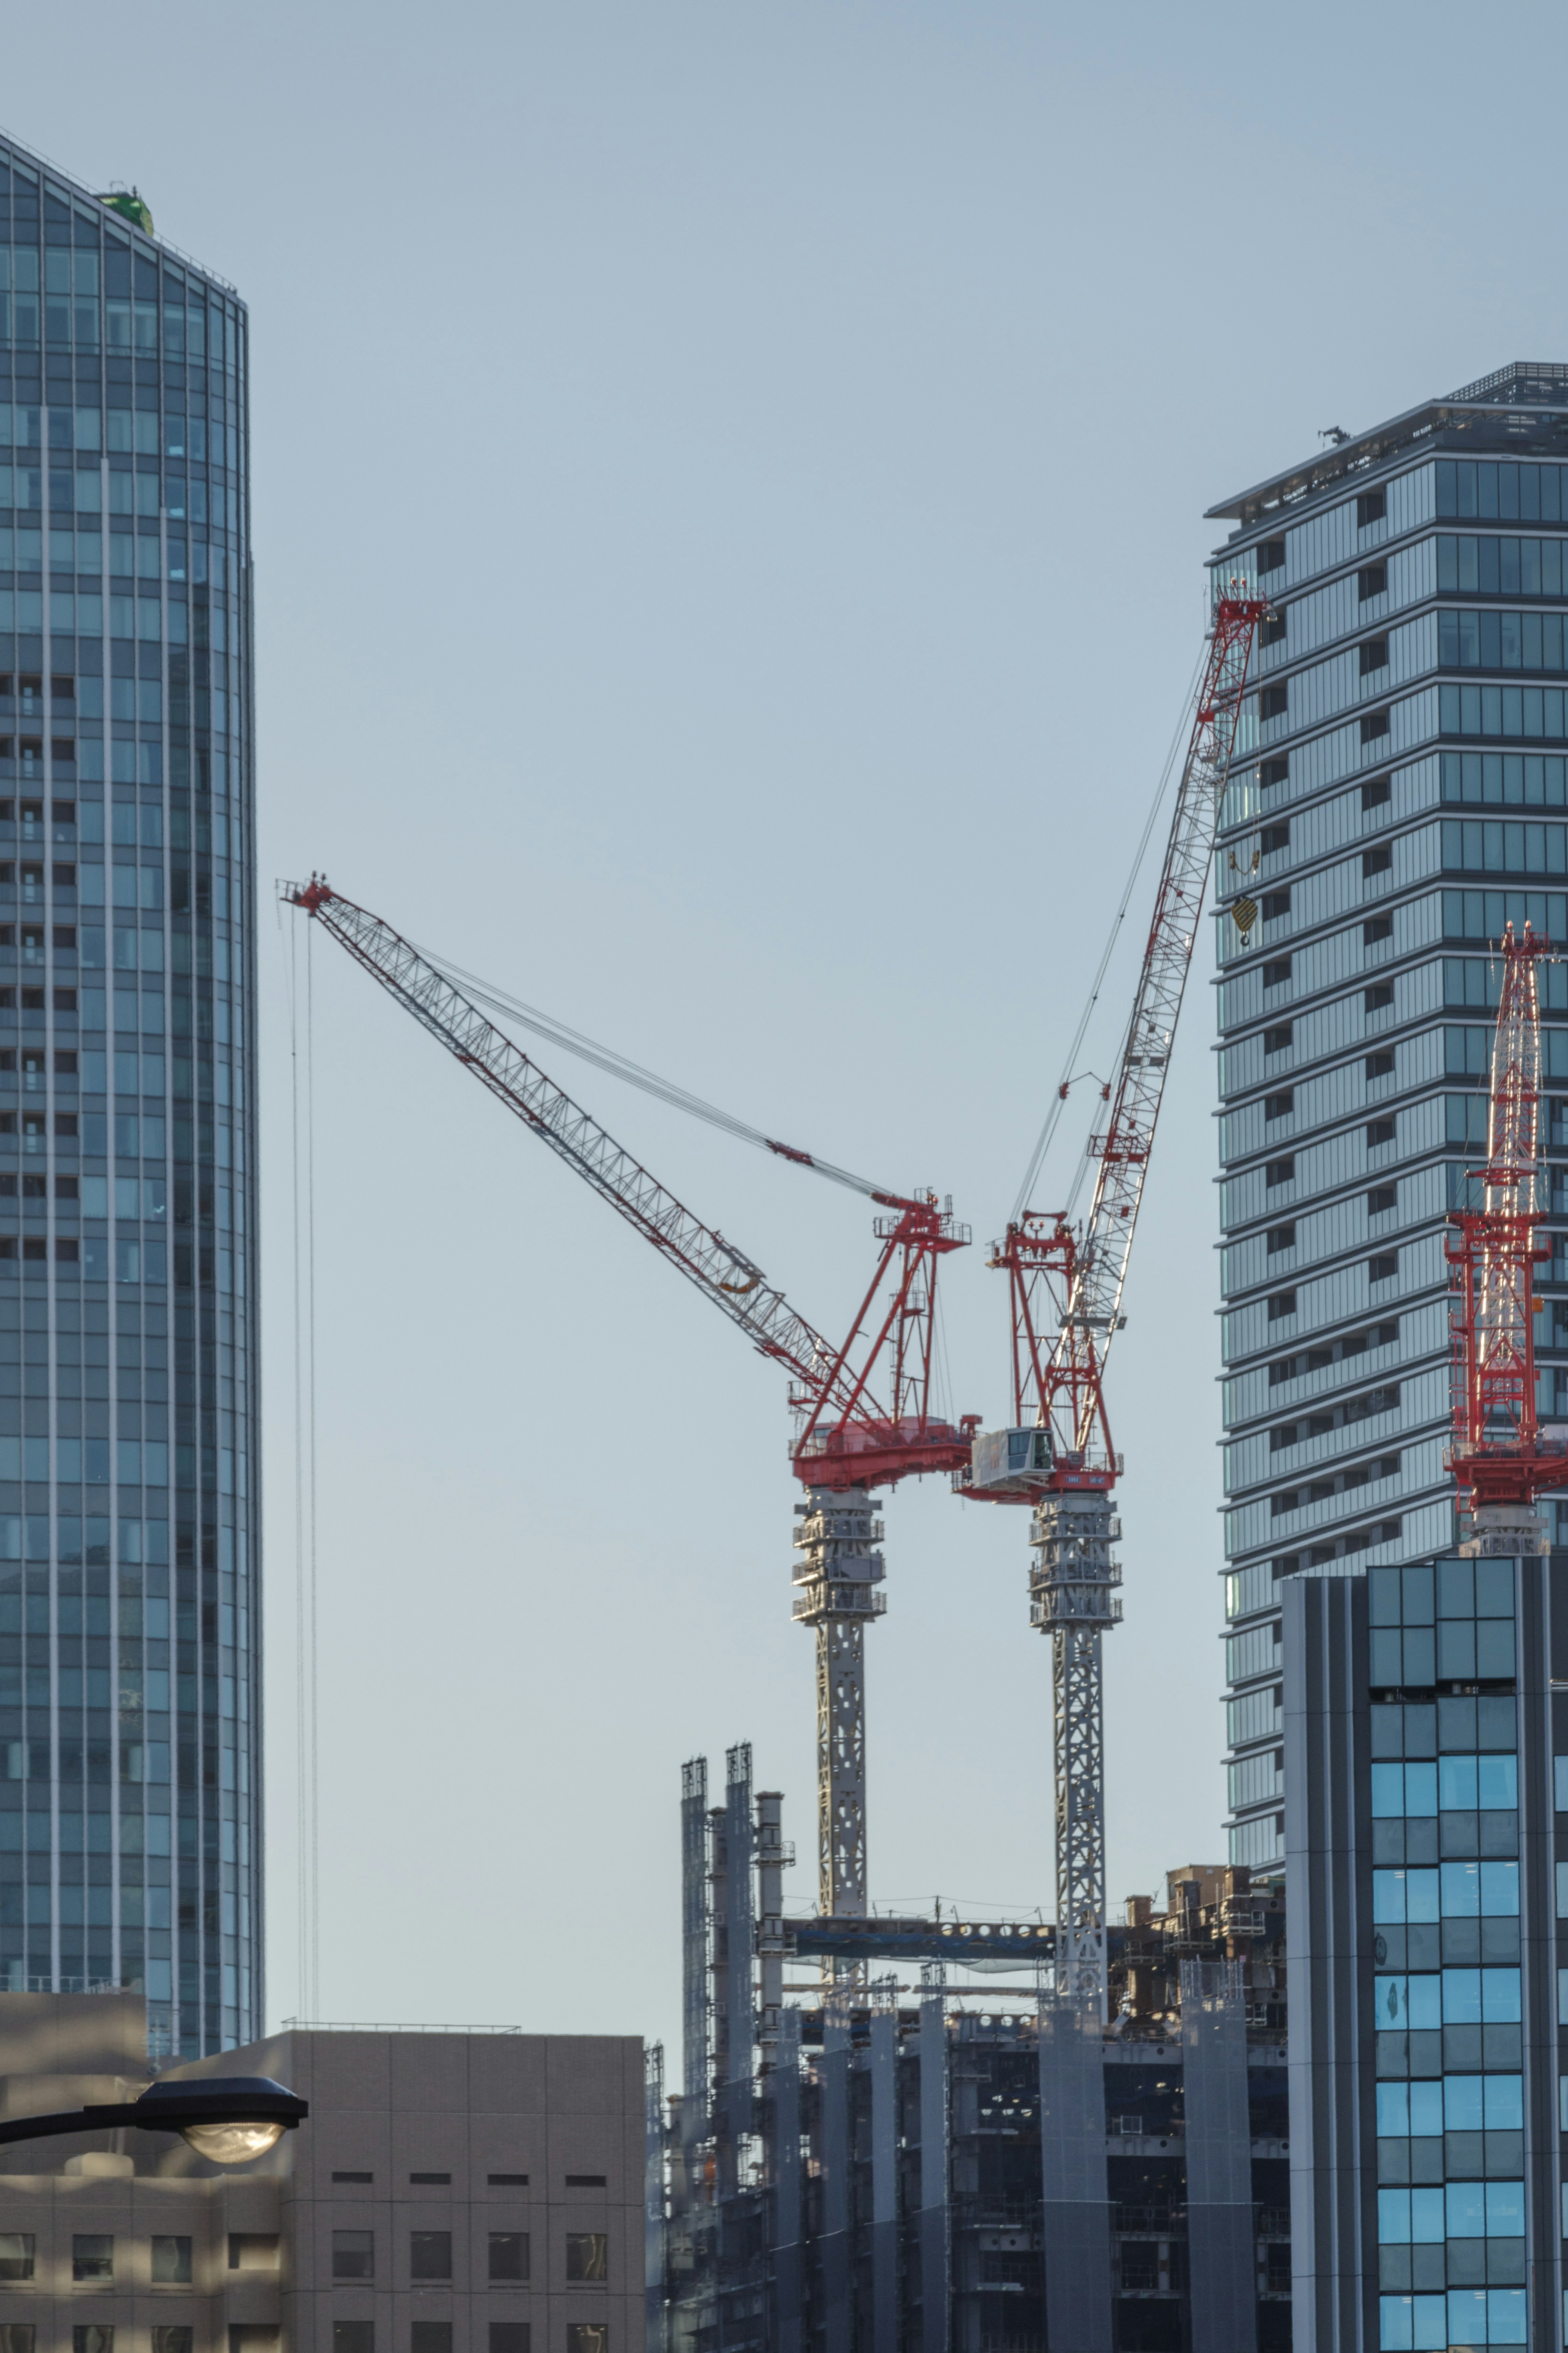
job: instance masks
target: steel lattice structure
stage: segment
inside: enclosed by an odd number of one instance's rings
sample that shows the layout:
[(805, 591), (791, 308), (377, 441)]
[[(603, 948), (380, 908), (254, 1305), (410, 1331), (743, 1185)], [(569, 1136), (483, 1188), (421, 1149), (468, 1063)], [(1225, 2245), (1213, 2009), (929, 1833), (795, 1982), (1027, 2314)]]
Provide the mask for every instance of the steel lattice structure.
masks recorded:
[[(819, 1804), (819, 1876), (824, 1909), (860, 1916), (867, 1909), (863, 1626), (884, 1609), (879, 1525), (872, 1521), (869, 1488), (931, 1472), (955, 1472), (967, 1461), (974, 1416), (956, 1425), (930, 1412), (938, 1261), (969, 1241), (969, 1232), (934, 1196), (871, 1195), (889, 1214), (875, 1221), (879, 1263), (845, 1341), (836, 1348), (790, 1305), (750, 1259), (694, 1215), (549, 1078), (440, 970), (390, 925), (313, 876), (308, 885), (282, 884), (281, 896), (319, 922), (382, 987), (749, 1337), (757, 1349), (786, 1368), (795, 1428), (791, 1463), (808, 1493), (800, 1512), (795, 1619), (816, 1630)], [(810, 1155), (771, 1144), (784, 1158), (812, 1166)], [(875, 1391), (871, 1380), (885, 1358), (889, 1388)]]
[(1204, 900), (1256, 633), (1267, 601), (1233, 596), (1217, 602), (1146, 942), (1103, 1132), (1089, 1140), (1097, 1172), (1090, 1208), (1080, 1228), (1062, 1214), (1025, 1213), (1010, 1224), (988, 1263), (1009, 1273), (1014, 1416), (1050, 1432), (1049, 1460), (990, 1490), (988, 1500), (1033, 1504), (1031, 1621), (1052, 1638), (1058, 1989), (1106, 2004), (1108, 1986), (1104, 1841), (1102, 1639), (1121, 1617), (1120, 1571), (1110, 1548), (1120, 1532), (1110, 1497), (1121, 1463), (1113, 1451), (1102, 1383), (1111, 1340), (1120, 1324), (1128, 1263)]
[(1502, 976), (1491, 1060), (1487, 1164), (1468, 1176), (1482, 1187), (1482, 1208), (1450, 1212), (1451, 1237), (1446, 1252), (1452, 1271), (1453, 1432), (1447, 1456), (1478, 1541), (1482, 1541), (1485, 1514), (1500, 1512), (1507, 1524), (1498, 1540), (1513, 1549), (1519, 1513), (1542, 1493), (1568, 1482), (1568, 1451), (1560, 1439), (1544, 1439), (1539, 1428), (1534, 1345), (1533, 1266), (1550, 1255), (1550, 1244), (1540, 1239), (1538, 1130), (1542, 1055), (1536, 965), (1549, 944), (1526, 924), (1519, 936), (1509, 924), (1501, 944)]

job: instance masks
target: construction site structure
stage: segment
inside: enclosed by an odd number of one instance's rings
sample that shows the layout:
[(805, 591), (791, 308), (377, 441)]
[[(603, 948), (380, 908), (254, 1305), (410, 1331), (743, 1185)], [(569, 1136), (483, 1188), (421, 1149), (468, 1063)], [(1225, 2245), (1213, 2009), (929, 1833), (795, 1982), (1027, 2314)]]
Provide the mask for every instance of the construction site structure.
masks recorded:
[(1543, 1167), (1538, 1152), (1542, 1058), (1537, 964), (1550, 944), (1526, 923), (1518, 935), (1510, 923), (1500, 942), (1501, 981), (1492, 1050), (1486, 1166), (1466, 1175), (1470, 1201), (1449, 1213), (1448, 1261), (1452, 1278), (1453, 1433), (1446, 1459), (1459, 1485), (1461, 1551), (1476, 1556), (1513, 1556), (1548, 1550), (1545, 1525), (1534, 1507), (1539, 1495), (1568, 1484), (1568, 1440), (1560, 1430), (1550, 1435), (1540, 1427), (1535, 1349), (1534, 1267), (1552, 1255), (1544, 1233)]
[[(977, 1416), (952, 1422), (931, 1411), (937, 1270), (942, 1258), (969, 1242), (969, 1230), (932, 1192), (901, 1197), (832, 1170), (886, 1212), (875, 1220), (878, 1264), (845, 1341), (836, 1347), (800, 1315), (751, 1259), (699, 1219), (505, 1036), (447, 973), (382, 919), (312, 876), (308, 884), (283, 883), (279, 894), (329, 933), (391, 996), (788, 1375), (795, 1430), (790, 1461), (806, 1493), (796, 1511), (794, 1619), (816, 1633), (819, 1908), (826, 1915), (858, 1917), (867, 1910), (867, 1784), (864, 1629), (884, 1610), (882, 1535), (873, 1489), (929, 1473), (952, 1473), (967, 1461)], [(809, 1153), (760, 1136), (773, 1153), (799, 1166), (818, 1166)]]
[(1104, 1810), (1103, 1634), (1121, 1619), (1121, 1569), (1110, 1550), (1121, 1532), (1110, 1493), (1123, 1466), (1112, 1445), (1103, 1383), (1111, 1341), (1121, 1326), (1128, 1265), (1197, 931), (1254, 642), (1268, 601), (1237, 594), (1217, 600), (1151, 921), (1114, 1080), (1102, 1088), (1110, 1115), (1089, 1145), (1097, 1176), (1084, 1223), (1020, 1208), (987, 1263), (1008, 1273), (1012, 1335), (1013, 1425), (978, 1434), (956, 1486), (967, 1498), (1032, 1505), (1031, 1622), (1052, 1640), (1055, 1869), (1059, 1987), (1110, 2014)]
[[(1094, 2001), (1057, 1989), (1057, 1931), (1040, 1921), (987, 1922), (952, 1917), (790, 1918), (782, 1908), (782, 1799), (752, 1788), (750, 1746), (730, 1750), (723, 1804), (708, 1804), (706, 1761), (694, 1758), (682, 1774), (685, 2063), (661, 2133), (648, 2120), (647, 2206), (655, 2264), (647, 2353), (1285, 2353), (1291, 2322), (1283, 1902), (1252, 1889), (1246, 1871), (1194, 1865), (1170, 1874), (1164, 1901), (1133, 1898), (1106, 1939), (1114, 2023), (1103, 2028)], [(786, 1970), (841, 1963), (848, 1951), (866, 1980), (786, 1989)]]

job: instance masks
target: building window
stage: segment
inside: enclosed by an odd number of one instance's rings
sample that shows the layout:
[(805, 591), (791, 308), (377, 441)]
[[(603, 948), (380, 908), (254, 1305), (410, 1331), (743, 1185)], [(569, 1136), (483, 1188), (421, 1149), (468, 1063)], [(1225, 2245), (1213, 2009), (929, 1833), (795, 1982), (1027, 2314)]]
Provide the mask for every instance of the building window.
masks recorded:
[(1393, 860), (1392, 845), (1384, 844), (1362, 853), (1362, 872), (1363, 883), (1391, 870)]
[(114, 2242), (112, 2235), (79, 2234), (72, 2238), (72, 2277), (75, 2282), (111, 2281), (114, 2274), (113, 2254)]
[(113, 2353), (115, 2331), (113, 2325), (87, 2324), (72, 2327), (73, 2353)]
[(525, 2322), (492, 2322), (489, 2326), (489, 2353), (531, 2353), (530, 2339), (530, 2325)]
[(1391, 940), (1393, 929), (1393, 917), (1387, 914), (1364, 920), (1363, 925), (1363, 950)]
[(452, 2275), (451, 2254), (451, 2232), (437, 2231), (414, 2231), (410, 2236), (410, 2276), (416, 2281), (449, 2281)]
[(1361, 807), (1363, 816), (1381, 807), (1388, 806), (1391, 801), (1391, 777), (1385, 776), (1365, 782), (1361, 787)]
[(1288, 1155), (1266, 1163), (1266, 1187), (1270, 1189), (1295, 1179), (1295, 1155)]
[(35, 2327), (31, 2324), (5, 2323), (0, 2325), (0, 2353), (35, 2353)]
[(332, 2233), (332, 2277), (341, 2280), (370, 2280), (374, 2278), (374, 2234), (372, 2231), (334, 2230)]
[[(194, 2331), (189, 2325), (154, 2326), (152, 2331), (153, 2353), (192, 2353)], [(231, 2329), (231, 2348), (235, 2332)]]
[(332, 2330), (332, 2353), (374, 2353), (374, 2322), (334, 2320)]
[(246, 2233), (230, 2232), (228, 2236), (227, 2263), (230, 2271), (262, 2272), (275, 2273), (279, 2269), (279, 2234)]
[(1390, 1185), (1370, 1188), (1366, 1198), (1368, 1217), (1384, 1214), (1394, 1209), (1397, 1205), (1397, 1187)]
[(449, 2186), (452, 2179), (450, 2172), (411, 2172), (408, 2178), (412, 2186)]
[(0, 2233), (0, 2283), (30, 2280), (35, 2276), (36, 2239), (33, 2233)]
[(486, 2177), (490, 2187), (529, 2187), (530, 2177), (527, 2173), (491, 2172)]
[(1264, 1100), (1264, 1115), (1266, 1123), (1273, 1123), (1290, 1115), (1293, 1110), (1294, 1092), (1290, 1087), (1267, 1095)]
[(566, 2324), (566, 2353), (608, 2353), (608, 2329), (606, 2324), (576, 2322)]
[(1263, 688), (1258, 694), (1258, 718), (1264, 722), (1288, 715), (1289, 691), (1287, 683), (1279, 683)]
[(1291, 905), (1291, 887), (1288, 885), (1280, 890), (1264, 894), (1262, 904), (1262, 913), (1265, 921), (1274, 921), (1281, 919), (1289, 913)]
[(1396, 1251), (1373, 1255), (1368, 1261), (1368, 1281), (1373, 1283), (1395, 1280), (1398, 1273), (1398, 1256)]
[(1395, 1135), (1395, 1121), (1392, 1118), (1384, 1118), (1368, 1122), (1366, 1128), (1366, 1144), (1369, 1150), (1379, 1148), (1394, 1143)]
[(564, 2178), (566, 2189), (603, 2189), (607, 2188), (607, 2177), (602, 2173), (568, 2173)]
[(1394, 1072), (1395, 1057), (1392, 1050), (1382, 1050), (1366, 1055), (1364, 1064), (1365, 1080), (1369, 1082), (1390, 1075)]
[(1391, 721), (1389, 710), (1385, 709), (1364, 714), (1360, 722), (1360, 741), (1363, 747), (1388, 738), (1391, 732)]
[(1392, 984), (1377, 984), (1367, 987), (1363, 993), (1363, 1011), (1369, 1016), (1391, 1007), (1394, 1001), (1394, 991)]
[(1292, 1043), (1293, 1023), (1288, 1022), (1267, 1029), (1264, 1033), (1264, 1051), (1266, 1055), (1273, 1055), (1288, 1050)]
[(1260, 836), (1261, 854), (1269, 855), (1289, 849), (1290, 840), (1290, 823), (1287, 820), (1263, 828)]
[(1270, 612), (1264, 616), (1261, 626), (1261, 642), (1265, 648), (1285, 641), (1288, 627), (1286, 614)]
[(1289, 777), (1289, 755), (1278, 755), (1263, 760), (1259, 765), (1258, 775), (1260, 788), (1267, 789), (1285, 784)]
[(351, 2171), (342, 2170), (332, 2172), (331, 2179), (334, 2184), (368, 2185), (374, 2183), (374, 2176), (371, 2171)]
[(1365, 678), (1387, 668), (1389, 660), (1389, 641), (1385, 635), (1362, 641), (1359, 649), (1360, 676)]
[(1294, 1315), (1297, 1308), (1297, 1293), (1292, 1289), (1270, 1295), (1267, 1302), (1268, 1320), (1271, 1323)]
[(187, 2236), (154, 2235), (152, 2240), (152, 2279), (154, 2284), (189, 2284), (192, 2280), (192, 2239)]
[(1296, 1223), (1292, 1220), (1267, 1230), (1267, 1254), (1274, 1255), (1295, 1247), (1297, 1236)]
[(1356, 502), (1358, 529), (1365, 529), (1373, 523), (1384, 520), (1386, 512), (1386, 493), (1382, 489), (1360, 494)]
[(530, 2276), (530, 2245), (528, 2233), (517, 2232), (491, 2232), (489, 2235), (489, 2278), (493, 2282), (526, 2282)]
[(607, 2234), (603, 2232), (568, 2232), (566, 2236), (566, 2276), (568, 2283), (604, 2284), (607, 2277)]
[(1258, 552), (1258, 570), (1261, 576), (1284, 567), (1286, 560), (1286, 543), (1283, 538), (1272, 538), (1260, 543)]
[(1292, 976), (1292, 956), (1288, 955), (1269, 960), (1264, 964), (1262, 984), (1265, 990), (1288, 984)]
[(410, 2353), (452, 2353), (453, 2333), (451, 2321), (416, 2320), (411, 2323), (410, 2338)]
[(1357, 575), (1358, 601), (1364, 602), (1387, 592), (1387, 566), (1384, 561), (1361, 568)]

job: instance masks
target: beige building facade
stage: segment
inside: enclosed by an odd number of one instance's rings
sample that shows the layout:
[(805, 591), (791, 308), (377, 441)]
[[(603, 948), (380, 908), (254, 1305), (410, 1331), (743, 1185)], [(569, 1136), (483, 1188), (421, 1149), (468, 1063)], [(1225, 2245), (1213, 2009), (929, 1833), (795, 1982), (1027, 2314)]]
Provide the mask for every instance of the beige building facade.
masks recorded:
[[(0, 2147), (0, 2353), (641, 2353), (644, 2334), (643, 2046), (638, 2039), (366, 2028), (294, 2031), (160, 2073), (180, 2079), (267, 2074), (310, 2102), (310, 2118), (258, 2165), (225, 2172), (162, 2134), (100, 2133)], [(7, 2118), (135, 2097), (149, 2082), (142, 1998), (121, 1992), (99, 1996), (0, 1994), (0, 2116)]]

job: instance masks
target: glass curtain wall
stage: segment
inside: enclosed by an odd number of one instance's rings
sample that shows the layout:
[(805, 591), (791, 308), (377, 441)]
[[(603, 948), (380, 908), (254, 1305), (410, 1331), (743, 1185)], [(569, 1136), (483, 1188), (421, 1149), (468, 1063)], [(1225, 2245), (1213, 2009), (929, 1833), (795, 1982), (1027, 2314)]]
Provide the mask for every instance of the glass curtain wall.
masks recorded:
[(233, 291), (24, 153), (0, 142), (0, 1986), (12, 1989), (145, 1988), (154, 2051), (189, 2056), (254, 2039), (261, 2028), (258, 1639), (250, 643), (246, 311)]

